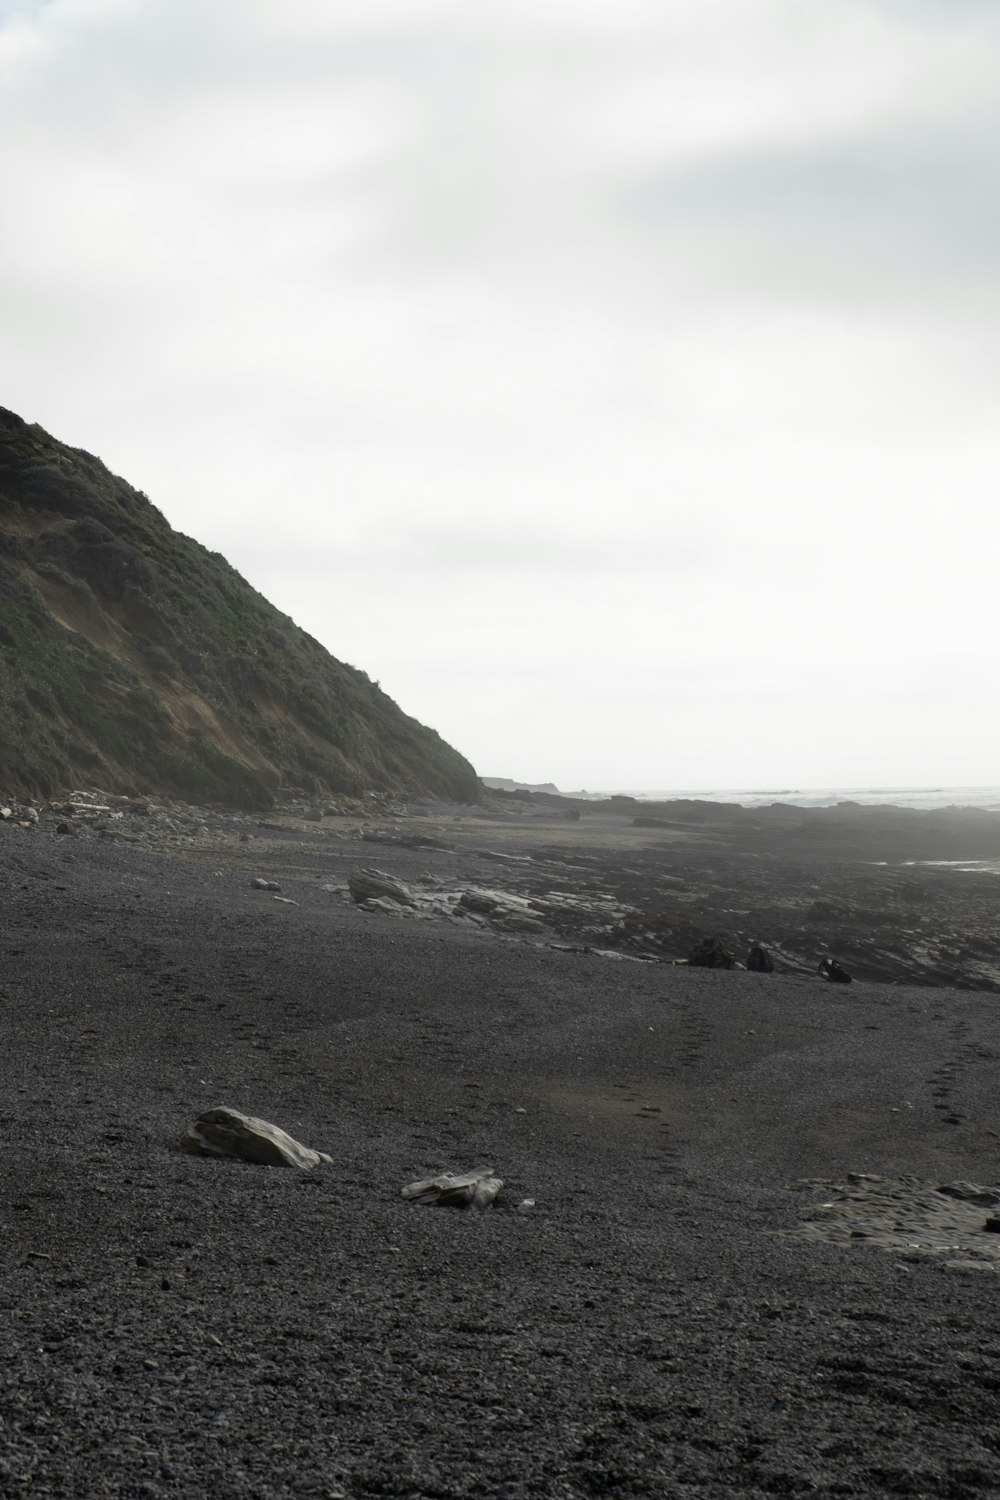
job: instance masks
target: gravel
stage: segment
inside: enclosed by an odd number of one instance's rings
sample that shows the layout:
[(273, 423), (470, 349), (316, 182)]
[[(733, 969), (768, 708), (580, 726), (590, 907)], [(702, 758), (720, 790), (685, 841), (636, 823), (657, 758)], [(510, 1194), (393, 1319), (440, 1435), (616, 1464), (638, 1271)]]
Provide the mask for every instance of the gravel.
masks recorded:
[[(283, 867), (280, 882), (300, 904), (282, 905), (251, 889), (245, 868), (189, 864), (110, 841), (72, 841), (0, 826), (0, 1006), (4, 1043), (0, 1061), (0, 1490), (6, 1496), (338, 1497), (907, 1495), (961, 1497), (997, 1493), (1000, 1290), (994, 1271), (869, 1244), (788, 1238), (819, 1201), (793, 1184), (860, 1173), (925, 1182), (997, 1182), (999, 1021), (995, 999), (973, 993), (675, 969), (550, 949), (526, 938), (368, 914)], [(334, 1160), (309, 1175), (181, 1154), (176, 1138), (201, 1109), (222, 1104), (267, 1118)], [(507, 1184), (495, 1208), (482, 1214), (418, 1207), (399, 1196), (405, 1182), (489, 1163)]]

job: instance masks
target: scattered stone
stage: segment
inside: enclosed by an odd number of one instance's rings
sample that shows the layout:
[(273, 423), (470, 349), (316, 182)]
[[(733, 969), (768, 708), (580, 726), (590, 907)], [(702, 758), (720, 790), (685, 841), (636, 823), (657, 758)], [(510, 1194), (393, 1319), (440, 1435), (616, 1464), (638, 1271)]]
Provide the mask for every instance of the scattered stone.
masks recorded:
[(820, 961), (818, 972), (830, 982), (837, 983), (852, 983), (852, 977), (836, 959), (825, 958)]
[(181, 1149), (194, 1154), (230, 1156), (261, 1164), (296, 1168), (307, 1172), (322, 1163), (330, 1163), (333, 1159), (329, 1155), (304, 1146), (278, 1127), (260, 1118), (248, 1116), (226, 1107), (216, 1107), (203, 1112), (184, 1132), (180, 1139)]
[(251, 881), (251, 888), (261, 890), (276, 892), (281, 890), (280, 885), (276, 882), (257, 877)]
[(503, 1186), (503, 1181), (495, 1176), (493, 1167), (481, 1167), (462, 1175), (446, 1173), (433, 1178), (412, 1183), (402, 1188), (402, 1197), (424, 1206), (435, 1206), (484, 1209), (492, 1205)]
[(370, 868), (364, 868), (351, 873), (348, 879), (348, 888), (351, 896), (357, 904), (364, 904), (378, 899), (385, 900), (408, 906), (413, 904), (413, 896), (405, 884), (385, 872)]

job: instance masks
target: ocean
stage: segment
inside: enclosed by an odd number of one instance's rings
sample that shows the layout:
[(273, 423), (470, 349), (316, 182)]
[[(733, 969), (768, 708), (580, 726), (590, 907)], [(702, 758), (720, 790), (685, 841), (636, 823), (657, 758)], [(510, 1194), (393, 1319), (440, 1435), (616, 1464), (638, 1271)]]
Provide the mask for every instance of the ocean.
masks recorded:
[(776, 802), (804, 807), (825, 807), (848, 801), (867, 806), (887, 805), (920, 810), (950, 807), (967, 807), (990, 811), (1000, 811), (1000, 786), (986, 787), (935, 787), (905, 788), (895, 787), (802, 789), (794, 788), (647, 790), (626, 792), (640, 800), (663, 801), (684, 798), (733, 803), (748, 807), (760, 807)]

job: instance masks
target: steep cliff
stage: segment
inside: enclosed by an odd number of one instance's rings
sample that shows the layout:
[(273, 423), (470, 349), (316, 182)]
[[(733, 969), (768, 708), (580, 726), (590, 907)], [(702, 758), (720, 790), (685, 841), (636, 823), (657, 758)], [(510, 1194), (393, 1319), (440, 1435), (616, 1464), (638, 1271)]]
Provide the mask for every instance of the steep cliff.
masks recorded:
[(86, 452), (68, 447), (0, 407), (0, 789), (42, 796), (81, 783), (249, 806), (267, 805), (280, 785), (299, 785), (317, 793), (380, 790), (473, 802), (482, 792), (473, 767), (434, 732), (408, 716), (362, 671), (339, 661), (252, 588), (222, 557), (175, 531), (148, 499)]

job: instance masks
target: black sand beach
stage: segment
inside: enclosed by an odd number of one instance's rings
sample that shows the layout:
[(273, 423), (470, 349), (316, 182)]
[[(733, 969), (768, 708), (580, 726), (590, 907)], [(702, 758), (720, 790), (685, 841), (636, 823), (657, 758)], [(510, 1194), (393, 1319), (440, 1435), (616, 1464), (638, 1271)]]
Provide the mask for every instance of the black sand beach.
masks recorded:
[[(990, 1201), (938, 1193), (940, 1185), (998, 1182), (1000, 1015), (994, 994), (862, 981), (839, 989), (809, 975), (698, 972), (551, 945), (533, 936), (362, 912), (330, 886), (360, 866), (486, 885), (498, 875), (457, 824), (453, 850), (381, 847), (323, 830), (260, 828), (251, 843), (212, 837), (169, 851), (0, 826), (0, 893), (3, 899), (0, 1208), (4, 1257), (0, 1354), (0, 1491), (6, 1495), (275, 1497), (873, 1495), (964, 1497), (998, 1492), (1000, 1313)], [(266, 1117), (334, 1159), (310, 1175), (182, 1155), (176, 1137), (200, 1110), (221, 1103)], [(496, 1208), (483, 1214), (416, 1208), (399, 1197), (409, 1179), (490, 1164), (507, 1183)], [(249, 887), (253, 875), (277, 880), (282, 898)]]

